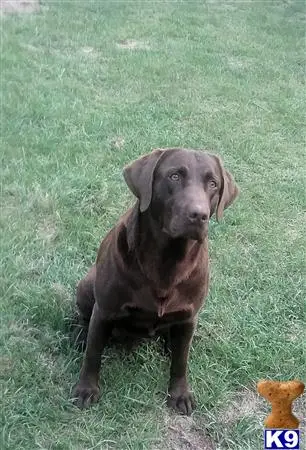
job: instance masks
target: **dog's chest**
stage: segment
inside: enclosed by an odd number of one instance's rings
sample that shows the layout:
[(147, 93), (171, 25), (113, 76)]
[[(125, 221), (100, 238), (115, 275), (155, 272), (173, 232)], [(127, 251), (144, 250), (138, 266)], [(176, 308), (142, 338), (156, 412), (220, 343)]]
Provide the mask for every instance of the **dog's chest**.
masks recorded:
[(167, 295), (163, 291), (155, 292), (144, 289), (137, 292), (132, 300), (122, 306), (121, 311), (124, 315), (118, 321), (117, 326), (132, 331), (141, 331), (141, 334), (153, 335), (160, 330), (168, 327), (175, 323), (186, 321), (193, 315), (193, 306), (179, 301), (179, 297), (177, 292), (172, 292)]

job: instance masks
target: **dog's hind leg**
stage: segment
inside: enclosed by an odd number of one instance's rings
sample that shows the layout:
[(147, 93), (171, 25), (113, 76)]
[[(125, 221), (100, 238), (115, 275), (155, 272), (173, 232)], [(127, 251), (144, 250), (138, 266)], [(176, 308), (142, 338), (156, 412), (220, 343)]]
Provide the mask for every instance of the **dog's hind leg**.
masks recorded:
[(85, 278), (80, 281), (77, 286), (76, 303), (77, 308), (76, 315), (76, 332), (75, 343), (80, 349), (84, 350), (86, 344), (88, 328), (93, 308), (95, 302), (94, 293), (94, 284), (96, 273), (96, 267), (92, 266)]
[(164, 329), (159, 332), (159, 336), (161, 340), (161, 342), (160, 340), (162, 348), (161, 350), (163, 355), (168, 357), (169, 356), (171, 355), (171, 344), (170, 340), (171, 338), (170, 333), (170, 329), (168, 328)]

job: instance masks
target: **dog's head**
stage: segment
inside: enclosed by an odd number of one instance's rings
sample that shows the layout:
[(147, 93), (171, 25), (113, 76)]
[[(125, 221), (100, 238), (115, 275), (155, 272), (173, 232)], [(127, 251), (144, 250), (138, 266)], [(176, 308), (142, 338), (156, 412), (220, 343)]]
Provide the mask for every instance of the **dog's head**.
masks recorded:
[(157, 149), (133, 162), (124, 168), (124, 178), (131, 191), (139, 200), (141, 214), (149, 209), (152, 216), (159, 224), (162, 230), (173, 238), (183, 237), (201, 241), (207, 233), (209, 218), (215, 213), (218, 221), (222, 216), (224, 209), (228, 207), (238, 195), (239, 190), (231, 174), (223, 168), (223, 164), (218, 156), (202, 151), (177, 148), (173, 149)]

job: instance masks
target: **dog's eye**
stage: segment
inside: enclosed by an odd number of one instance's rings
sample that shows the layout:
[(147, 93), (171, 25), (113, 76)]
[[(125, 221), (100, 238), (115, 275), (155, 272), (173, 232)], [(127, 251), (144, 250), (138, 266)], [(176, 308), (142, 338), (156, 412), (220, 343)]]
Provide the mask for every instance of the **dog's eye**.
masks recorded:
[(173, 181), (178, 181), (180, 177), (178, 173), (174, 173), (170, 175), (170, 179)]
[(217, 187), (217, 183), (213, 180), (210, 180), (208, 184), (208, 185), (211, 189), (215, 189)]

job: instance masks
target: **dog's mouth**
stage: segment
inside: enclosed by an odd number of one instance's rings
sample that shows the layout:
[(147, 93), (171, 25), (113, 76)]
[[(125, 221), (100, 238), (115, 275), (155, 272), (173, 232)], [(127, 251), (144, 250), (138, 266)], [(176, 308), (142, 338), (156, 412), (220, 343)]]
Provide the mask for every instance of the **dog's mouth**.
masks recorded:
[(202, 242), (208, 234), (208, 222), (205, 222), (201, 225), (189, 224), (186, 226), (180, 227), (175, 224), (168, 226), (170, 227), (164, 226), (161, 230), (173, 239), (182, 238), (193, 240), (200, 242)]
[(195, 227), (192, 229), (187, 230), (185, 233), (183, 233), (182, 237), (200, 242), (201, 242), (204, 240), (208, 233), (208, 228), (205, 226), (201, 226), (203, 227)]

